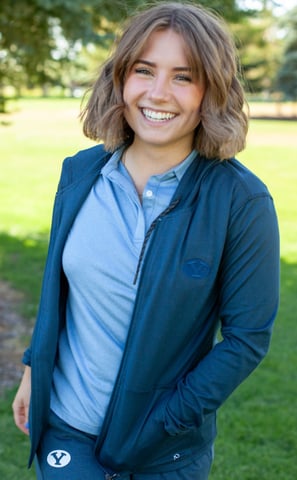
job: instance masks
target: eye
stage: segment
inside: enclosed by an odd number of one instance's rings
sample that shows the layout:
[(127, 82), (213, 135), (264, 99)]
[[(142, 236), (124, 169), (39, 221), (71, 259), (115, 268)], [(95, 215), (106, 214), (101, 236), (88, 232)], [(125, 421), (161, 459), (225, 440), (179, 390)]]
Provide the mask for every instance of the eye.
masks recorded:
[(144, 67), (136, 67), (134, 70), (135, 73), (140, 75), (149, 76), (153, 74), (148, 68)]
[(179, 74), (175, 76), (175, 79), (178, 81), (182, 82), (191, 83), (192, 81), (192, 77), (186, 74)]

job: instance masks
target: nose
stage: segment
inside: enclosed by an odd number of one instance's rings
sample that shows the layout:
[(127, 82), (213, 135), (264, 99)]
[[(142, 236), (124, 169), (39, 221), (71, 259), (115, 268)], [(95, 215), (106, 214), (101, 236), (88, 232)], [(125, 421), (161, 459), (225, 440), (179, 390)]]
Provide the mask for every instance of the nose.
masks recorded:
[(167, 101), (170, 96), (170, 85), (168, 79), (163, 75), (157, 75), (153, 78), (148, 95), (150, 100), (157, 102), (162, 102)]

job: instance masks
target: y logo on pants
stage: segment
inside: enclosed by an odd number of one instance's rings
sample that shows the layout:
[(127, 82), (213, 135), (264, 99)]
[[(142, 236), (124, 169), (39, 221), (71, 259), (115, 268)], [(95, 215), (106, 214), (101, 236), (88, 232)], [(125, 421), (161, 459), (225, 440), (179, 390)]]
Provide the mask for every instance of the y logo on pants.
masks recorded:
[(71, 455), (66, 451), (62, 450), (53, 450), (48, 454), (47, 458), (47, 462), (51, 467), (58, 468), (62, 468), (66, 466), (70, 463), (71, 459)]

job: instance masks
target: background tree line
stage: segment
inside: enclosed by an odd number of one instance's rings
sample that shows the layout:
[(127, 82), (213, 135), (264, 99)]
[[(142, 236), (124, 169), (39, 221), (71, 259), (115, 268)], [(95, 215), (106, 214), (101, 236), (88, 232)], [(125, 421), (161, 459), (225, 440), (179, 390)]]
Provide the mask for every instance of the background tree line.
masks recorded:
[[(0, 4), (0, 94), (3, 110), (6, 96), (11, 94), (20, 95), (24, 90), (42, 87), (44, 94), (53, 87), (67, 90), (68, 94), (75, 94), (76, 89), (85, 87), (92, 73), (103, 60), (121, 21), (137, 9), (146, 4), (144, 0), (3, 0)], [(250, 93), (257, 94), (264, 93), (268, 96), (276, 92), (285, 99), (297, 99), (297, 6), (278, 20), (273, 7), (281, 1), (266, 0), (258, 1), (262, 8), (255, 10), (248, 9), (245, 0), (199, 0), (199, 3), (215, 10), (227, 20), (234, 34), (242, 65), (246, 88)]]

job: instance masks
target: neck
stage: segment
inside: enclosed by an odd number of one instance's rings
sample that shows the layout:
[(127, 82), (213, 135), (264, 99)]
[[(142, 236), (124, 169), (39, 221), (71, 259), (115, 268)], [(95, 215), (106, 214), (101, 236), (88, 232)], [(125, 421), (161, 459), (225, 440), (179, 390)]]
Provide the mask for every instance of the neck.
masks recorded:
[(147, 173), (148, 176), (161, 174), (172, 168), (180, 163), (191, 153), (192, 149), (190, 148), (185, 149), (179, 148), (158, 148), (144, 149), (136, 143), (133, 143), (125, 152), (125, 158), (126, 164), (134, 167)]
[(148, 180), (151, 176), (161, 174), (172, 168), (182, 162), (191, 152), (191, 150), (177, 151), (177, 149), (170, 151), (167, 149), (158, 149), (158, 148), (147, 150), (140, 148), (137, 144), (133, 143), (124, 153), (122, 161), (129, 173), (134, 183), (140, 198)]

